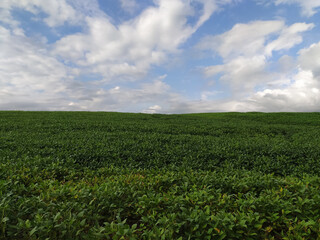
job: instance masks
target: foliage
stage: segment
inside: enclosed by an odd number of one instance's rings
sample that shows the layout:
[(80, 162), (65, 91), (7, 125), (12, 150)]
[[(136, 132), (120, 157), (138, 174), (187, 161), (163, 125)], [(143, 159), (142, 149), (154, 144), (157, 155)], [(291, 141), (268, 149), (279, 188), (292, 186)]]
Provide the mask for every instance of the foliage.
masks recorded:
[(114, 113), (59, 112), (0, 112), (0, 239), (320, 239), (320, 137), (320, 113), (280, 113), (276, 114), (248, 113), (193, 114), (183, 115), (157, 115)]

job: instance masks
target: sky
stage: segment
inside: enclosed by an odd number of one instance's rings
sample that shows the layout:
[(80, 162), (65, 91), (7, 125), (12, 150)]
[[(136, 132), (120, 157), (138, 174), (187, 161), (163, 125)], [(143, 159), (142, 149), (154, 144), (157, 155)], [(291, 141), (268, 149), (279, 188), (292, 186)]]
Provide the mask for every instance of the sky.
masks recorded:
[(0, 110), (91, 111), (104, 111), (158, 113), (228, 112), (232, 111), (243, 112), (255, 111), (270, 112), (293, 112), (320, 111), (320, 0), (57, 0), (0, 0)]

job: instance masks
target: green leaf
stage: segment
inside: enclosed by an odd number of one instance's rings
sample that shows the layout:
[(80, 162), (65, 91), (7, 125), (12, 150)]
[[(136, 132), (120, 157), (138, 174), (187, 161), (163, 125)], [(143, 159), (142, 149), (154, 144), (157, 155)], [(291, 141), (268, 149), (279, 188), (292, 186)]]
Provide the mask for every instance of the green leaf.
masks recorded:
[(80, 211), (82, 212), (79, 212), (77, 216), (79, 217), (83, 217), (84, 215), (84, 211)]
[(84, 219), (80, 222), (80, 226), (84, 226), (86, 222), (86, 219)]
[(29, 228), (31, 227), (31, 223), (29, 219), (28, 218), (25, 222), (26, 227)]
[(37, 230), (37, 226), (35, 227), (30, 231), (29, 236), (32, 236)]
[(59, 212), (55, 215), (54, 220), (55, 223), (61, 216), (61, 213)]

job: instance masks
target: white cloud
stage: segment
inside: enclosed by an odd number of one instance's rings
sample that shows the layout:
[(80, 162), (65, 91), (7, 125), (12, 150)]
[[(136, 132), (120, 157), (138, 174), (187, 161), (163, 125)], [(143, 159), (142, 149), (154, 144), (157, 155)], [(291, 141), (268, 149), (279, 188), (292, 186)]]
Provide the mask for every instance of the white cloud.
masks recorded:
[[(117, 86), (107, 89), (93, 83), (83, 82), (74, 80), (77, 74), (76, 70), (66, 66), (54, 58), (46, 48), (45, 44), (37, 42), (25, 36), (17, 35), (5, 28), (0, 27), (0, 48), (4, 50), (0, 52), (0, 109), (49, 110), (61, 110), (120, 111), (142, 112), (146, 109), (151, 113), (161, 111), (161, 104), (167, 105), (168, 101), (177, 98), (168, 85), (163, 81), (166, 75), (160, 77), (149, 83), (143, 83), (132, 88)], [(147, 105), (152, 106), (147, 108)]]
[[(297, 62), (299, 65), (298, 72), (290, 77), (290, 83), (280, 88), (278, 87), (265, 89), (254, 94), (245, 100), (241, 101), (237, 104), (237, 110), (244, 111), (244, 110), (265, 111), (320, 111), (320, 60), (320, 42), (316, 44), (312, 44), (310, 47), (300, 50)], [(289, 60), (289, 65), (293, 60), (286, 57), (280, 61), (285, 61), (285, 66)]]
[(237, 24), (230, 30), (220, 35), (214, 36), (210, 36), (206, 37), (199, 43), (198, 47), (201, 49), (208, 49), (212, 50), (216, 52), (225, 59), (230, 59), (239, 56), (245, 56), (250, 57), (258, 54), (263, 52), (265, 47), (265, 43), (267, 39), (270, 35), (279, 33), (285, 26), (285, 23), (282, 21), (256, 21), (246, 24)]
[(271, 56), (273, 51), (278, 51), (283, 49), (287, 50), (298, 44), (300, 44), (303, 40), (301, 33), (310, 30), (314, 27), (314, 24), (298, 23), (296, 23), (286, 28), (284, 28), (277, 39), (269, 43), (265, 48), (265, 52), (267, 56)]
[(260, 111), (320, 111), (320, 79), (314, 77), (311, 71), (306, 71), (301, 69), (298, 74), (294, 78), (294, 83), (288, 87), (281, 89), (267, 89), (263, 91), (258, 92), (248, 99), (249, 102), (247, 104)]
[(297, 112), (320, 111), (320, 78), (313, 75), (311, 71), (300, 69), (298, 73), (291, 79), (292, 83), (285, 87), (281, 88), (271, 88), (259, 91), (246, 98), (241, 98), (218, 100), (203, 99), (200, 101), (192, 101), (180, 98), (176, 101), (171, 103), (167, 112), (181, 113), (194, 112), (215, 112), (236, 111), (245, 112), (252, 111), (275, 112)]
[(0, 27), (0, 60), (0, 109), (48, 110), (76, 110), (131, 111), (140, 112), (146, 109), (150, 112), (156, 112), (161, 111), (161, 105), (168, 105), (169, 100), (170, 101), (180, 97), (172, 92), (170, 86), (164, 82), (166, 75), (161, 76), (148, 83), (142, 83), (137, 86), (130, 88), (123, 86), (117, 86), (107, 89), (98, 84), (76, 80), (78, 71), (65, 65), (57, 60), (47, 49), (46, 43), (38, 42), (23, 35), (17, 35), (8, 29)]
[(275, 0), (276, 5), (283, 4), (299, 4), (302, 9), (302, 14), (309, 17), (313, 16), (317, 11), (320, 6), (320, 0)]
[(170, 103), (168, 110), (165, 112), (172, 113), (194, 113), (215, 112), (235, 111), (239, 111), (238, 105), (241, 104), (237, 101), (224, 101), (220, 100), (220, 101), (216, 100), (196, 101), (192, 101), (184, 99), (178, 99), (181, 101), (175, 101)]
[(48, 26), (53, 27), (57, 26), (62, 25), (66, 22), (73, 24), (77, 24), (79, 17), (77, 13), (73, 7), (64, 0), (47, 1), (37, 0), (14, 0), (6, 1), (0, 1), (0, 21), (13, 25), (17, 26), (18, 22), (14, 20), (11, 14), (11, 10), (17, 8), (25, 10), (37, 15), (41, 12), (45, 12), (48, 16), (44, 18), (44, 21)]
[[(204, 8), (202, 13), (194, 25), (189, 24), (187, 18), (195, 14), (191, 1), (175, 0), (159, 0), (155, 2), (156, 6), (149, 7), (140, 14), (131, 20), (115, 26), (107, 17), (87, 17), (86, 20), (88, 32), (80, 33), (64, 37), (55, 44), (54, 52), (65, 59), (84, 67), (86, 66), (92, 68), (94, 72), (102, 74), (106, 79), (110, 79), (115, 76), (127, 74), (127, 75), (140, 77), (147, 72), (152, 65), (158, 65), (164, 62), (170, 54), (176, 54), (179, 50), (179, 46), (187, 40), (211, 15), (217, 9), (215, 0), (193, 0), (202, 3)], [(130, 4), (126, 0), (123, 4)]]
[(235, 98), (236, 97), (242, 97), (252, 93), (252, 92), (257, 85), (264, 83), (266, 83), (272, 79), (272, 74), (269, 74), (265, 71), (266, 63), (267, 65), (265, 56), (261, 55), (257, 55), (250, 58), (243, 57), (239, 57), (229, 61), (222, 65), (217, 65), (206, 67), (203, 72), (209, 77), (222, 73), (222, 75), (219, 79), (219, 81), (229, 86)]
[[(201, 14), (196, 14), (190, 1), (178, 0), (163, 0), (155, 1), (155, 5), (144, 10), (141, 14), (126, 22), (115, 25), (113, 21), (99, 9), (98, 1), (80, 0), (59, 0), (48, 3), (40, 0), (33, 0), (23, 1), (14, 0), (0, 2), (1, 16), (0, 20), (8, 27), (0, 27), (0, 47), (5, 50), (0, 52), (0, 109), (90, 110), (139, 111), (145, 110), (151, 112), (166, 111), (161, 107), (182, 97), (173, 93), (169, 86), (163, 80), (167, 75), (162, 76), (150, 83), (146, 83), (130, 88), (118, 85), (107, 90), (104, 84), (113, 78), (131, 81), (146, 74), (150, 66), (162, 63), (172, 54), (179, 52), (179, 46), (189, 38), (211, 15), (216, 9), (215, 0), (192, 0), (203, 4), (204, 8)], [(53, 45), (49, 45), (45, 40), (31, 38), (25, 35), (18, 22), (12, 16), (10, 12), (16, 8), (33, 13), (38, 20), (43, 21), (50, 27), (55, 27), (66, 24), (83, 26), (84, 32), (63, 37)], [(103, 75), (105, 81), (99, 82), (83, 82), (75, 79), (82, 74), (98, 73)], [(199, 19), (192, 25), (188, 22), (189, 16), (195, 16)], [(124, 7), (137, 5), (132, 1), (122, 1)], [(44, 18), (39, 18), (40, 13), (44, 13)]]
[[(270, 71), (266, 70), (270, 64), (270, 58), (274, 51), (287, 50), (302, 42), (302, 33), (313, 28), (314, 24), (296, 23), (290, 26), (286, 26), (283, 21), (257, 21), (246, 24), (237, 24), (229, 31), (221, 35), (209, 37), (217, 40), (210, 40), (217, 43), (213, 46), (209, 46), (211, 50), (218, 52), (224, 58), (224, 64), (220, 65), (209, 66), (204, 69), (204, 73), (208, 77), (214, 76), (223, 73), (219, 81), (229, 84), (233, 92), (234, 96), (245, 96), (252, 93), (257, 87), (280, 84), (281, 85), (289, 80), (284, 76), (284, 72), (288, 73), (289, 70), (284, 71), (284, 68), (280, 69), (280, 72)], [(205, 38), (197, 47), (204, 48), (203, 44), (209, 40)], [(289, 59), (280, 59), (280, 67)]]
[(72, 69), (69, 69), (50, 55), (46, 48), (45, 44), (34, 39), (30, 39), (18, 31), (18, 34), (5, 28), (0, 26), (0, 47), (2, 50), (0, 53), (0, 105), (1, 109), (8, 109), (12, 108), (21, 109), (32, 109), (32, 106), (36, 108), (39, 106), (50, 109), (55, 100), (59, 106), (64, 105), (62, 92), (66, 91), (67, 85), (73, 79), (72, 74)]
[(82, 21), (84, 21), (86, 17), (104, 17), (109, 18), (107, 14), (103, 11), (100, 8), (98, 0), (66, 0), (68, 4), (74, 8), (77, 14), (78, 18)]
[(130, 14), (134, 13), (138, 6), (137, 2), (135, 1), (137, 0), (120, 0), (121, 4), (121, 7), (127, 12), (132, 13)]
[(155, 106), (151, 106), (147, 109), (142, 111), (143, 113), (147, 113), (151, 114), (158, 113), (162, 108), (162, 107), (158, 105), (153, 105)]
[(215, 97), (219, 94), (223, 92), (219, 91), (202, 91), (201, 94), (201, 101), (205, 101), (210, 100), (210, 99)]
[[(201, 40), (197, 47), (201, 49), (208, 49), (218, 53), (223, 59), (224, 64), (205, 67), (203, 71), (206, 77), (214, 77), (222, 83), (228, 85), (234, 98), (242, 98), (251, 95), (258, 88), (263, 88), (266, 86), (280, 86), (288, 83), (289, 79), (285, 76), (283, 68), (280, 72), (270, 71), (266, 70), (270, 64), (269, 60), (274, 51), (287, 50), (302, 42), (302, 33), (313, 28), (314, 24), (296, 23), (287, 27), (283, 21), (257, 21), (246, 24), (237, 24), (230, 30), (218, 36), (209, 36)], [(284, 58), (280, 63), (284, 64)], [(286, 72), (290, 71), (286, 68)]]
[[(219, 7), (219, 2), (218, 2), (214, 0), (197, 0), (203, 4), (203, 10), (202, 14), (194, 28), (195, 30), (198, 28), (211, 17), (212, 13), (216, 11)], [(221, 4), (231, 3), (233, 1), (231, 0), (223, 0), (225, 1), (220, 1), (220, 5)]]
[[(198, 48), (205, 50), (208, 49), (218, 53), (222, 57), (226, 60), (240, 56), (251, 57), (256, 55), (263, 54), (267, 56), (271, 56), (273, 51), (278, 51), (284, 49), (289, 49), (302, 42), (302, 36), (300, 34), (313, 28), (315, 24), (297, 23), (290, 26), (285, 25), (284, 21), (255, 21), (245, 24), (237, 24), (230, 30), (220, 35), (214, 36), (207, 36), (198, 44)], [(272, 38), (276, 37), (277, 36), (279, 37), (272, 41)]]
[(286, 55), (282, 55), (284, 56), (280, 57), (277, 63), (277, 70), (281, 72), (289, 72), (297, 66), (296, 61), (293, 57)]
[[(237, 24), (228, 32), (215, 36), (210, 36), (202, 40), (198, 47), (218, 54), (224, 59), (221, 65), (209, 66), (203, 69), (205, 75), (210, 78), (216, 78), (227, 88), (231, 89), (231, 99), (217, 100), (220, 93), (214, 89), (207, 89), (201, 92), (201, 101), (192, 101), (174, 92), (165, 81), (166, 75), (158, 77), (150, 82), (132, 82), (145, 76), (152, 66), (161, 64), (180, 51), (180, 46), (195, 33), (200, 26), (216, 11), (224, 4), (231, 3), (231, 0), (155, 0), (155, 5), (146, 9), (130, 20), (117, 24), (99, 9), (98, 1), (87, 0), (58, 0), (49, 2), (38, 0), (12, 0), (0, 2), (0, 20), (5, 26), (0, 28), (0, 109), (51, 110), (81, 110), (130, 111), (152, 113), (204, 112), (217, 111), (318, 111), (320, 104), (320, 69), (320, 42), (300, 51), (297, 60), (285, 55), (276, 62), (272, 62), (272, 56), (276, 52), (284, 52), (302, 42), (302, 33), (313, 28), (313, 24), (297, 23), (287, 27), (284, 21), (256, 21), (245, 24)], [(51, 29), (65, 24), (81, 25), (85, 31), (63, 37), (53, 45), (47, 44), (45, 39), (27, 37), (17, 21), (12, 17), (11, 11), (16, 8), (31, 12), (42, 19)], [(309, 17), (314, 14), (320, 5), (318, 1), (302, 1), (278, 0), (277, 4), (299, 3)], [(104, 80), (87, 82), (76, 80), (82, 73), (103, 75)], [(130, 11), (137, 6), (137, 1), (129, 0), (120, 0), (124, 9)], [(269, 70), (271, 65), (278, 65), (277, 69)], [(131, 81), (130, 87), (124, 83)]]
[[(287, 56), (280, 57), (277, 63), (270, 59), (273, 53), (277, 51), (290, 49), (303, 41), (302, 33), (313, 28), (315, 24), (297, 23), (287, 27), (283, 21), (257, 21), (246, 24), (237, 24), (229, 31), (217, 36), (210, 36), (205, 38), (199, 43), (198, 48), (211, 50), (219, 54), (223, 59), (224, 64), (209, 66), (203, 69), (205, 76), (210, 78), (215, 77), (217, 81), (228, 86), (232, 94), (231, 98), (219, 102), (224, 107), (228, 106), (228, 110), (243, 111), (301, 111), (316, 110), (320, 104), (318, 94), (319, 96), (320, 56), (320, 44), (314, 44), (309, 48), (301, 50), (298, 62), (291, 57)], [(210, 105), (214, 105), (216, 101), (207, 101), (199, 103), (189, 102), (189, 108), (193, 110), (196, 105), (199, 109), (210, 110)], [(213, 111), (220, 110), (216, 107), (212, 107)], [(298, 75), (294, 72), (298, 70)]]
[(138, 86), (131, 88), (117, 86), (109, 89), (100, 89), (92, 94), (92, 98), (88, 100), (78, 101), (73, 103), (73, 106), (82, 109), (87, 109), (93, 111), (97, 110), (110, 111), (119, 111), (120, 108), (121, 111), (136, 112), (141, 112), (152, 113), (161, 112), (162, 109), (161, 105), (168, 106), (169, 102), (180, 98), (177, 94), (173, 93), (169, 85), (168, 85), (159, 78), (149, 83), (143, 83)]
[(320, 42), (316, 44), (312, 44), (309, 48), (307, 48), (300, 50), (299, 62), (301, 67), (302, 68), (306, 70), (313, 71), (311, 72), (315, 75), (313, 76), (319, 77), (320, 75)]

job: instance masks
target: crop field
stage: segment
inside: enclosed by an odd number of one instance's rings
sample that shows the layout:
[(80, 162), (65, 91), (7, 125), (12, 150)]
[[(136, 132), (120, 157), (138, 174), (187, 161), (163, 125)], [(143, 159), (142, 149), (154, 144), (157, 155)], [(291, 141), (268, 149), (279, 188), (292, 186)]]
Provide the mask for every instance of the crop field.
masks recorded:
[(12, 112), (1, 111), (0, 119), (0, 239), (173, 239), (320, 239), (320, 113), (227, 113), (172, 115), (87, 112)]

